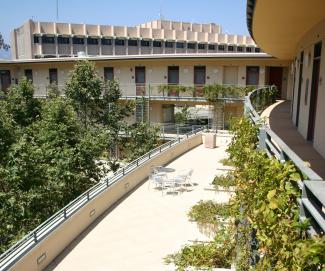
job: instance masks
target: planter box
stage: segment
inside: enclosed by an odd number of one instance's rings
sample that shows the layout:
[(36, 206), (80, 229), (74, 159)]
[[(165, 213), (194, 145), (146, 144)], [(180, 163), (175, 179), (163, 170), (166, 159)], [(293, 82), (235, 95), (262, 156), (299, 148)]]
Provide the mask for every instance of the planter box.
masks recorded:
[(206, 133), (205, 136), (205, 140), (204, 144), (205, 148), (215, 148), (216, 146), (216, 134), (214, 133)]

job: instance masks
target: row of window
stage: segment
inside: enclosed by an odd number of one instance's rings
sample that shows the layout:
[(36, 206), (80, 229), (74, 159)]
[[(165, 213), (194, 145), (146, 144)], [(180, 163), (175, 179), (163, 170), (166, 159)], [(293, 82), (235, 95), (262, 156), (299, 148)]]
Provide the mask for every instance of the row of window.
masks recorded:
[[(224, 45), (206, 44), (198, 43), (197, 48), (200, 50), (206, 50), (204, 49), (212, 50), (225, 51), (226, 49), (231, 52), (231, 51), (235, 51), (236, 47), (238, 52), (244, 52), (244, 47), (242, 46)], [(196, 44), (197, 43), (191, 43), (177, 42), (165, 41), (165, 48), (174, 48), (174, 45), (178, 49), (183, 49), (187, 46), (187, 49), (196, 49)], [(55, 38), (47, 36), (40, 37), (38, 36), (34, 36), (34, 43), (40, 43), (40, 38), (42, 41), (42, 43), (49, 44), (55, 44)], [(70, 37), (58, 37), (57, 40), (58, 44), (70, 44)], [(82, 45), (86, 43), (84, 38), (72, 37), (72, 44), (78, 44)], [(87, 38), (86, 40), (88, 45), (99, 45), (99, 39), (95, 38)], [(112, 45), (114, 40), (110, 39), (101, 38), (100, 41), (102, 45)], [(126, 39), (115, 39), (114, 42), (116, 46), (125, 46)], [(128, 46), (138, 46), (140, 41), (131, 39), (127, 41)], [(150, 41), (146, 40), (141, 40), (140, 43), (141, 47), (150, 47)], [(163, 46), (162, 41), (153, 41), (151, 46), (158, 48)], [(246, 52), (260, 52), (260, 48), (246, 47)]]

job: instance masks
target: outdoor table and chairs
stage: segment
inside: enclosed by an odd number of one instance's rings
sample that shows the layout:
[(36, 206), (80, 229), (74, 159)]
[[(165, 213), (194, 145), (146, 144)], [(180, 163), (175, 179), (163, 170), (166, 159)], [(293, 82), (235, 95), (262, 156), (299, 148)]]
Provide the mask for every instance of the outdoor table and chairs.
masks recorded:
[(156, 166), (151, 169), (151, 172), (149, 177), (148, 188), (153, 184), (156, 189), (160, 189), (162, 191), (162, 195), (165, 193), (163, 192), (168, 190), (174, 194), (181, 190), (175, 190), (179, 188), (187, 191), (189, 186), (193, 187), (194, 186), (191, 181), (191, 177), (193, 173), (193, 169), (176, 170), (172, 168), (160, 166)]

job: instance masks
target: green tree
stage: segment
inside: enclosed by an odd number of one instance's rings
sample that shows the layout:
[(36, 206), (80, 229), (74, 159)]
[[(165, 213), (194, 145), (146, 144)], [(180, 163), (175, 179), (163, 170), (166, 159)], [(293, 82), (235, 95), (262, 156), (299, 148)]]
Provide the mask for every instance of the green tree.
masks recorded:
[(96, 72), (94, 63), (90, 62), (86, 60), (80, 60), (75, 64), (73, 69), (65, 86), (65, 90), (66, 96), (72, 100), (75, 107), (81, 120), (85, 127), (87, 127), (89, 121), (93, 118), (97, 111), (100, 98), (102, 93), (103, 87), (103, 82), (99, 75)]
[(3, 162), (7, 155), (8, 150), (15, 139), (14, 124), (13, 120), (11, 116), (8, 112), (5, 102), (0, 102), (0, 164)]
[(189, 119), (191, 115), (189, 111), (189, 107), (187, 105), (183, 107), (180, 112), (178, 112), (174, 114), (175, 122), (178, 124), (185, 124), (188, 119)]
[(14, 121), (20, 126), (25, 127), (31, 124), (35, 120), (39, 117), (41, 105), (41, 102), (33, 97), (34, 93), (34, 88), (31, 82), (26, 77), (22, 77), (19, 81), (18, 85), (11, 86), (9, 90), (6, 98), (8, 108), (8, 112), (12, 115)]
[(127, 161), (131, 161), (143, 155), (152, 149), (158, 146), (159, 137), (159, 133), (160, 129), (156, 126), (150, 126), (148, 123), (142, 122), (135, 124), (130, 131), (130, 137), (126, 144), (125, 143), (125, 148), (127, 156)]

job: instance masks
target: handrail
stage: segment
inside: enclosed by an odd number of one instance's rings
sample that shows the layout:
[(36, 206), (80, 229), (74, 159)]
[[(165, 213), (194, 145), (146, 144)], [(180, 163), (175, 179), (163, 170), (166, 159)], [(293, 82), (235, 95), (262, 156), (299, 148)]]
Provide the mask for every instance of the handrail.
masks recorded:
[(185, 134), (184, 136), (168, 142), (153, 149), (128, 164), (119, 170), (111, 177), (99, 182), (72, 201), (52, 216), (26, 235), (2, 254), (0, 256), (0, 270), (8, 270), (13, 265), (22, 257), (38, 244), (43, 239), (57, 228), (80, 209), (93, 199), (108, 189), (113, 184), (119, 181), (123, 177), (149, 160), (153, 158), (162, 152), (203, 131), (206, 127), (202, 127)]
[[(271, 100), (267, 100), (265, 104), (261, 104), (261, 96), (271, 89), (265, 87), (256, 89), (247, 95), (244, 102), (245, 114), (253, 123), (259, 125), (259, 149), (265, 150), (270, 157), (276, 157), (280, 162), (291, 161), (302, 174), (304, 178), (303, 182), (298, 182), (299, 187), (302, 189), (302, 197), (297, 200), (300, 206), (300, 219), (303, 220), (307, 218), (311, 220), (311, 226), (309, 232), (311, 234), (324, 234), (325, 230), (325, 220), (322, 209), (324, 207), (325, 197), (325, 181), (315, 172), (284, 142), (271, 128), (264, 124), (256, 107), (261, 111), (274, 102)], [(252, 97), (258, 99), (257, 103), (254, 108), (252, 101)], [(324, 193), (319, 193), (320, 189)]]

